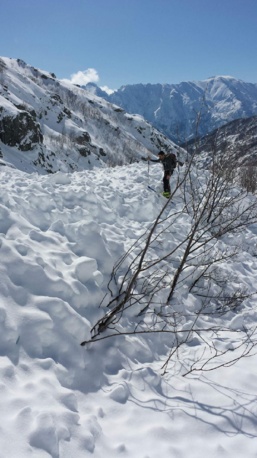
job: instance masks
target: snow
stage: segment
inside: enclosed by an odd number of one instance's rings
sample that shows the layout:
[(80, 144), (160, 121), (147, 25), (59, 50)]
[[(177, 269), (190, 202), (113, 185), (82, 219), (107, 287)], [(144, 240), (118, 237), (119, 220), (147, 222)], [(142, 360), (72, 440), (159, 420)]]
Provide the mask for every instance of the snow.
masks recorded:
[[(141, 335), (115, 337), (81, 347), (80, 342), (90, 339), (90, 329), (103, 314), (101, 303), (106, 293), (107, 285), (114, 264), (150, 226), (162, 207), (164, 198), (148, 189), (147, 163), (141, 163), (115, 168), (101, 168), (69, 174), (61, 172), (51, 175), (40, 175), (34, 171), (29, 174), (7, 166), (0, 168), (0, 247), (1, 257), (0, 282), (0, 458), (76, 458), (116, 458), (120, 457), (141, 458), (185, 458), (256, 457), (257, 443), (257, 408), (256, 397), (257, 375), (257, 357), (244, 358), (234, 365), (208, 372), (196, 372), (183, 378), (183, 361), (192, 357), (202, 344), (195, 337), (181, 353), (179, 361), (163, 377), (161, 367), (168, 350), (168, 339), (159, 335), (145, 337)], [(236, 260), (226, 265), (226, 269), (234, 274), (235, 281), (248, 285), (253, 291), (256, 284), (257, 261), (253, 249), (257, 242), (257, 228), (253, 225), (233, 241), (228, 235), (219, 245), (245, 242), (245, 247)], [(231, 314), (230, 330), (241, 329), (245, 320), (256, 321), (255, 298), (247, 299), (244, 308), (236, 315)], [(163, 248), (156, 244), (156, 252), (181, 240), (191, 220), (182, 213), (175, 221), (170, 238), (163, 241)], [(162, 171), (159, 165), (151, 165), (150, 170), (150, 182), (155, 190), (160, 191)], [(198, 299), (182, 290), (180, 295), (182, 311), (194, 307)], [(232, 345), (227, 332), (220, 341), (221, 349)], [(181, 203), (177, 198), (168, 211), (179, 211)], [(183, 168), (172, 177), (173, 183), (177, 173), (183, 173)]]
[[(23, 171), (29, 172), (41, 169), (41, 173), (78, 171), (111, 165), (131, 163), (149, 154), (157, 154), (161, 147), (167, 151), (176, 149), (176, 145), (147, 122), (141, 115), (128, 115), (118, 106), (114, 105), (84, 89), (62, 80), (58, 80), (54, 75), (35, 68), (20, 60), (0, 57), (0, 109), (0, 120), (12, 118), (18, 122), (19, 117), (25, 113), (42, 137), (42, 142), (29, 144), (27, 136), (33, 135), (33, 128), (28, 126), (15, 146), (8, 146), (8, 141), (2, 139), (0, 143), (0, 153), (3, 158), (1, 162), (11, 164)], [(29, 147), (29, 151), (20, 151), (19, 144), (26, 142)]]

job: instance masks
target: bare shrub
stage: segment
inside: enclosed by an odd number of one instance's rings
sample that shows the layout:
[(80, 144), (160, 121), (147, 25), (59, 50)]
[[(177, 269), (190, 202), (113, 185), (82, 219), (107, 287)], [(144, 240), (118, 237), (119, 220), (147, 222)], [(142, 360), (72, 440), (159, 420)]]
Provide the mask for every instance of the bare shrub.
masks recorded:
[[(193, 166), (194, 156), (179, 175), (170, 199), (163, 206), (151, 227), (138, 239), (115, 265), (108, 286), (108, 291), (102, 303), (104, 314), (91, 329), (91, 338), (80, 345), (122, 335), (149, 334), (160, 333), (167, 340), (169, 348), (162, 367), (164, 373), (179, 361), (185, 375), (197, 370), (212, 370), (221, 365), (226, 366), (234, 363), (242, 357), (250, 355), (257, 343), (256, 327), (250, 319), (247, 325), (232, 326), (231, 322), (252, 294), (227, 267), (236, 257), (241, 249), (235, 241), (235, 237), (249, 225), (257, 222), (257, 199), (234, 185), (234, 173), (229, 166), (230, 160), (228, 155), (218, 157), (213, 153), (208, 170), (198, 170)], [(173, 227), (185, 224), (177, 241), (172, 242)], [(194, 348), (193, 356), (181, 357), (181, 351), (187, 348)], [(225, 348), (219, 344), (225, 334), (230, 343)], [(175, 199), (179, 204), (176, 211), (171, 203)], [(230, 244), (225, 240), (230, 235)], [(168, 239), (171, 243), (164, 243)]]
[(251, 193), (255, 193), (257, 189), (257, 166), (253, 166), (250, 165), (241, 167), (239, 174), (239, 178), (240, 184), (247, 192)]

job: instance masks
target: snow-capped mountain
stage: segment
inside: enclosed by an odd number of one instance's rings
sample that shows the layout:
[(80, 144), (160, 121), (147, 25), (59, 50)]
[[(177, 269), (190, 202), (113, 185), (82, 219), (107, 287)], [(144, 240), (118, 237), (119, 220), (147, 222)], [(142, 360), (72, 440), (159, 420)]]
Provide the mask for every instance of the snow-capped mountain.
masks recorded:
[(110, 95), (104, 94), (102, 90), (98, 90), (97, 86), (91, 84), (88, 89), (109, 101), (118, 105), (130, 113), (138, 113), (175, 142), (182, 143), (189, 138), (205, 135), (217, 128), (235, 119), (250, 117), (257, 114), (257, 84), (248, 83), (228, 76), (216, 76), (203, 81), (193, 82), (182, 82), (178, 84), (145, 84), (125, 85)]
[[(218, 135), (231, 137), (234, 146), (238, 146), (236, 154), (243, 158), (238, 162), (245, 162), (245, 156), (255, 159), (255, 144), (252, 140), (252, 124), (256, 122), (254, 117), (257, 113), (257, 85), (240, 81), (230, 77), (216, 77), (200, 82), (182, 83), (177, 85), (143, 84), (124, 86), (114, 93), (109, 95), (92, 83), (82, 88), (56, 78), (54, 74), (37, 69), (18, 59), (0, 58), (0, 164), (9, 163), (22, 170), (29, 171), (37, 170), (44, 173), (90, 169), (96, 166), (102, 167), (135, 162), (141, 157), (161, 150), (177, 150), (174, 140), (182, 145), (185, 140), (195, 136), (203, 136), (221, 128)], [(208, 154), (208, 140), (202, 142)], [(228, 127), (221, 127), (232, 121)]]
[(22, 170), (27, 171), (39, 170), (41, 173), (90, 169), (95, 166), (110, 166), (134, 162), (144, 155), (151, 153), (156, 153), (161, 149), (167, 150), (176, 147), (173, 143), (139, 115), (129, 115), (122, 109), (72, 84), (57, 79), (55, 75), (35, 68), (18, 59), (0, 58), (0, 155), (2, 164), (9, 163)]

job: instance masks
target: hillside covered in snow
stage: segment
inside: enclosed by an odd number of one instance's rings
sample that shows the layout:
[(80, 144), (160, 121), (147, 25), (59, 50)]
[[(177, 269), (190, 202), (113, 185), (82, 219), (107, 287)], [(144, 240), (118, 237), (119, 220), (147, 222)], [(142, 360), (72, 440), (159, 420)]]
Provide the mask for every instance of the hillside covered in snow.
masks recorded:
[(22, 60), (11, 59), (2, 57), (0, 61), (0, 158), (2, 164), (9, 163), (22, 170), (29, 171), (41, 170), (41, 173), (53, 173), (57, 171), (76, 171), (98, 167), (119, 165), (136, 161), (143, 155), (156, 153), (161, 149), (168, 151), (176, 146), (164, 135), (154, 128), (139, 115), (129, 115), (121, 108), (95, 96), (77, 86), (57, 79), (54, 74), (39, 70), (27, 64)]
[(184, 145), (191, 154), (197, 151), (199, 158), (199, 162), (202, 164), (208, 164), (214, 152), (218, 156), (229, 155), (232, 160), (231, 164), (234, 168), (244, 166), (256, 166), (257, 162), (257, 116), (251, 116), (253, 117), (235, 120), (215, 130), (209, 134), (199, 139), (188, 142)]
[[(170, 202), (159, 195), (162, 173), (160, 164), (151, 164), (148, 177), (146, 162), (119, 167), (46, 175), (35, 173), (28, 174), (8, 166), (0, 167), (0, 244), (1, 258), (0, 281), (0, 426), (0, 457), (35, 458), (157, 458), (256, 457), (257, 438), (256, 434), (257, 416), (256, 390), (257, 378), (256, 356), (241, 358), (242, 349), (245, 356), (253, 355), (256, 342), (256, 321), (257, 223), (253, 220), (240, 231), (221, 232), (225, 221), (218, 216), (207, 223), (210, 207), (203, 207), (206, 197), (200, 191), (198, 209), (190, 203), (190, 186), (195, 184), (194, 195), (205, 186), (209, 174), (192, 169), (188, 182), (186, 165), (176, 170), (171, 181), (173, 192), (179, 179), (184, 185), (176, 191)], [(80, 344), (91, 339), (93, 326), (116, 308), (117, 302), (110, 304), (118, 290), (122, 299), (135, 269), (142, 245), (151, 232), (155, 218), (163, 211), (158, 227), (159, 236), (153, 235), (147, 257), (142, 265), (142, 274), (135, 285), (130, 307), (117, 310), (116, 316), (98, 336), (98, 341)], [(189, 241), (192, 253), (183, 268), (171, 300), (167, 303), (168, 292)], [(229, 213), (237, 209), (237, 190), (233, 188), (227, 197)], [(254, 210), (255, 196), (245, 195), (241, 204)], [(211, 255), (216, 259), (208, 276), (207, 261)], [(197, 225), (193, 210), (202, 214), (201, 225)]]
[[(216, 78), (200, 83), (182, 83), (178, 85), (125, 87), (112, 95), (118, 97), (122, 93), (131, 105), (122, 109), (122, 97), (111, 102), (99, 97), (95, 86), (85, 89), (57, 79), (55, 75), (35, 68), (18, 59), (0, 58), (0, 344), (0, 458), (207, 458), (256, 458), (257, 440), (257, 355), (257, 198), (235, 183), (234, 169), (224, 150), (244, 166), (244, 160), (254, 160), (256, 148), (256, 116), (249, 118), (257, 106), (256, 86), (242, 83), (230, 78)], [(177, 133), (190, 137), (194, 127), (196, 110), (202, 111), (202, 133), (238, 117), (245, 118), (231, 123), (198, 143), (198, 157), (188, 155), (170, 140)], [(140, 161), (141, 156), (157, 153), (161, 149), (181, 154), (183, 165), (178, 166), (171, 178), (172, 197), (167, 200), (162, 195), (162, 165)], [(221, 148), (213, 155), (213, 144)], [(155, 123), (163, 134), (149, 123)]]

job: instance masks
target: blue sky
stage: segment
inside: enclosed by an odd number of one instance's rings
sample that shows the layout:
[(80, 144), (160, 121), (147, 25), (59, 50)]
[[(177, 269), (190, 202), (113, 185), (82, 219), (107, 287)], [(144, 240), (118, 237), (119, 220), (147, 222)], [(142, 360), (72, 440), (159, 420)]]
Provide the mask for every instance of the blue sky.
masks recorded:
[(116, 89), (125, 84), (146, 83), (178, 83), (183, 81), (202, 80), (215, 75), (230, 75), (245, 81), (257, 83), (257, 0), (0, 0), (1, 23), (0, 30), (0, 56), (20, 58), (32, 66), (55, 73), (58, 78), (72, 79), (79, 84), (91, 80), (102, 86)]

